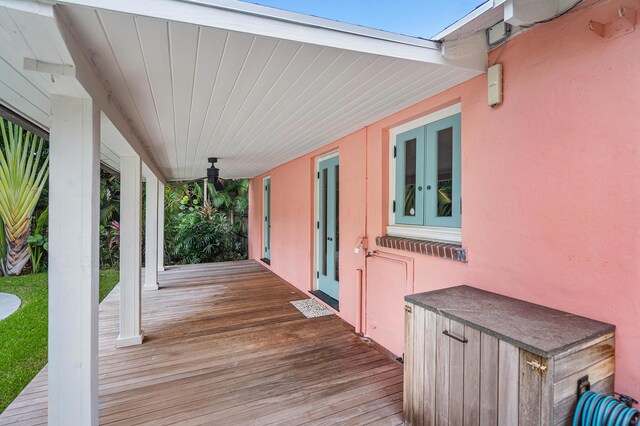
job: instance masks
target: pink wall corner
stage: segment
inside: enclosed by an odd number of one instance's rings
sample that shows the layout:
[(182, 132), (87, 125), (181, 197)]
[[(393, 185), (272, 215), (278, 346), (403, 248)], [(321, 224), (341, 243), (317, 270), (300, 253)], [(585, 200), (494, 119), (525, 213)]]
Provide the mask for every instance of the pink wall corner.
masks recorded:
[(271, 207), (272, 223), (271, 266), (273, 271), (287, 281), (297, 286), (304, 291), (309, 291), (311, 280), (310, 273), (312, 262), (312, 246), (310, 229), (312, 222), (311, 214), (312, 208), (311, 201), (308, 196), (312, 183), (312, 172), (309, 168), (309, 162), (304, 158), (299, 158), (271, 172), (272, 203)]
[[(416, 293), (464, 283), (607, 322), (617, 325), (617, 359), (616, 390), (640, 395), (640, 365), (634, 356), (640, 349), (640, 261), (640, 234), (634, 225), (640, 218), (640, 144), (640, 122), (637, 118), (640, 105), (640, 57), (640, 35), (638, 31), (620, 38), (605, 41), (587, 29), (590, 18), (606, 22), (613, 19), (621, 2), (613, 2), (537, 28), (519, 36), (507, 44), (499, 59), (504, 67), (504, 104), (493, 110), (486, 105), (486, 76), (481, 76), (424, 101), (369, 127), (369, 156), (385, 155), (384, 129), (396, 126), (417, 115), (425, 115), (455, 99), (462, 100), (462, 151), (463, 245), (469, 250), (469, 264), (415, 255)], [(368, 231), (371, 239), (385, 232), (388, 190), (384, 187), (369, 196)], [(388, 169), (385, 163), (382, 179), (369, 175), (369, 189), (388, 182)], [(394, 336), (379, 336), (380, 343), (394, 345)], [(380, 311), (379, 316), (402, 315), (396, 311)], [(369, 275), (367, 285), (371, 283), (376, 277)], [(407, 252), (382, 249), (397, 254)]]
[[(468, 264), (384, 248), (381, 252), (409, 258), (415, 278), (412, 291), (421, 292), (463, 283), (615, 324), (616, 332), (616, 390), (640, 397), (640, 363), (636, 362), (640, 346), (640, 233), (637, 226), (640, 215), (640, 119), (640, 31), (606, 41), (588, 29), (589, 20), (611, 21), (622, 2), (618, 0), (597, 5), (518, 35), (504, 47), (499, 60), (504, 65), (504, 105), (491, 109), (486, 104), (486, 76), (480, 76), (410, 107), (331, 144), (321, 150), (271, 170), (273, 181), (273, 271), (306, 292), (311, 287), (313, 267), (313, 157), (338, 147), (343, 175), (340, 195), (341, 213), (341, 317), (355, 325), (355, 269), (372, 268), (366, 275), (368, 334), (395, 353), (401, 354), (401, 331), (401, 289), (408, 293), (406, 273), (382, 259), (365, 260), (364, 255), (353, 253), (353, 243), (365, 226), (371, 249), (375, 248), (375, 237), (386, 234), (388, 203), (388, 129), (458, 101), (462, 111), (462, 151), (463, 245), (468, 251)], [(251, 182), (250, 241), (252, 259), (259, 257), (261, 236), (261, 193), (257, 178)], [(632, 0), (624, 4), (640, 9), (640, 2)]]
[(366, 130), (363, 129), (344, 138), (339, 141), (340, 167), (340, 180), (347, 184), (340, 187), (340, 224), (341, 228), (340, 245), (341, 260), (340, 271), (341, 278), (340, 287), (340, 316), (350, 323), (355, 324), (356, 320), (358, 292), (361, 284), (357, 282), (355, 270), (364, 270), (365, 253), (361, 251), (357, 255), (354, 251), (358, 237), (365, 236), (366, 192), (365, 170), (367, 166), (365, 154), (366, 146)]
[(271, 209), (272, 232), (271, 249), (271, 265), (266, 265), (276, 274), (306, 293), (314, 288), (314, 179), (316, 157), (338, 150), (340, 158), (340, 181), (349, 183), (340, 186), (340, 277), (340, 309), (338, 315), (353, 325), (356, 321), (356, 300), (359, 289), (355, 271), (363, 268), (364, 254), (354, 254), (356, 238), (364, 233), (365, 207), (365, 130), (362, 129), (312, 153), (296, 159), (251, 180), (250, 191), (249, 224), (253, 227), (250, 233), (251, 259), (260, 259), (262, 252), (262, 190), (262, 177), (271, 175), (272, 204)]

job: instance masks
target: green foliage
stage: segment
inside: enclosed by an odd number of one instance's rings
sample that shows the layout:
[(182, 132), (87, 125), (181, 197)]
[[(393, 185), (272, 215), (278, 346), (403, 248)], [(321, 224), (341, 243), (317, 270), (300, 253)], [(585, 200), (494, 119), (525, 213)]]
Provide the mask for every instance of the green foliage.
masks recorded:
[(120, 226), (118, 222), (114, 220), (109, 225), (100, 225), (100, 262), (101, 268), (111, 268), (119, 266), (119, 248)]
[(106, 226), (113, 221), (119, 221), (120, 197), (120, 181), (118, 177), (104, 170), (101, 170), (100, 175), (100, 224)]
[[(1, 226), (0, 231), (0, 264), (2, 263), (5, 258), (7, 253), (7, 249), (6, 234), (4, 231), (4, 222), (0, 217), (0, 222)], [(0, 267), (0, 271), (1, 273), (1, 269)]]
[(0, 127), (3, 145), (0, 151), (0, 216), (3, 220), (6, 237), (7, 252), (3, 268), (4, 275), (19, 275), (29, 259), (29, 249), (26, 242), (31, 230), (31, 217), (47, 180), (49, 172), (49, 155), (43, 153), (45, 146), (45, 141), (41, 138), (8, 121), (0, 118)]
[(438, 193), (438, 216), (443, 217), (451, 216), (452, 206), (452, 180), (448, 180), (439, 182)]
[[(0, 291), (15, 294), (22, 300), (22, 304), (16, 313), (0, 322), (0, 413), (2, 413), (11, 402), (44, 366), (47, 361), (47, 352), (48, 312), (47, 308), (48, 296), (47, 290), (48, 286), (48, 274), (41, 273), (15, 277), (0, 277)], [(100, 271), (100, 301), (104, 298), (119, 281), (118, 271), (112, 270)]]
[[(452, 180), (439, 182), (439, 185), (437, 195), (437, 206), (438, 216), (441, 217), (451, 216), (452, 204), (451, 196), (452, 192)], [(406, 186), (405, 191), (404, 203), (405, 209), (404, 215), (410, 215), (410, 209), (415, 207), (415, 185), (411, 184)]]
[(180, 263), (197, 263), (236, 260), (243, 259), (239, 245), (231, 232), (231, 225), (225, 213), (215, 212), (208, 216), (204, 215), (200, 210), (196, 212), (181, 213), (175, 223), (175, 239), (170, 247), (169, 255), (174, 260)]
[(120, 182), (119, 177), (105, 170), (100, 170), (100, 228), (99, 232), (100, 236), (100, 264), (102, 268), (113, 268), (119, 266), (119, 240)]
[(242, 217), (248, 206), (248, 180), (226, 180), (216, 189), (212, 184), (207, 184), (206, 191), (202, 181), (171, 183), (166, 186), (165, 195), (165, 252), (166, 262), (170, 264), (197, 263), (244, 259), (247, 257), (246, 248), (242, 243), (243, 236), (239, 232), (242, 226)]
[(406, 186), (405, 190), (404, 205), (404, 215), (407, 216), (414, 215), (411, 213), (411, 209), (416, 209), (415, 202), (416, 197), (415, 196), (415, 184), (411, 184)]
[(45, 227), (48, 221), (48, 206), (38, 217), (34, 231), (27, 239), (27, 244), (28, 242), (31, 257), (32, 273), (43, 272), (46, 268), (42, 268), (42, 263), (45, 252), (48, 252), (48, 239), (45, 233)]
[[(241, 233), (244, 215), (248, 207), (248, 180), (223, 180), (217, 189), (208, 183), (205, 194), (204, 181), (178, 182), (170, 182), (165, 187), (165, 263), (170, 264), (199, 263), (242, 259), (247, 258), (245, 238)], [(119, 263), (119, 222), (120, 185), (119, 178), (101, 170), (100, 197), (100, 256), (102, 268), (116, 267)]]

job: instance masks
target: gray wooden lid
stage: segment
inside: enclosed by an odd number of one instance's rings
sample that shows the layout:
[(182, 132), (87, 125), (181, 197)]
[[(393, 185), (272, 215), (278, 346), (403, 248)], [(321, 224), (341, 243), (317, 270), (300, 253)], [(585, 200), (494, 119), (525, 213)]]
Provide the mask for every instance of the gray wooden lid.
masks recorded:
[(616, 326), (580, 316), (464, 285), (455, 287), (405, 296), (406, 301), (425, 308), (508, 342), (537, 355), (547, 358), (552, 357), (584, 342), (615, 331)]

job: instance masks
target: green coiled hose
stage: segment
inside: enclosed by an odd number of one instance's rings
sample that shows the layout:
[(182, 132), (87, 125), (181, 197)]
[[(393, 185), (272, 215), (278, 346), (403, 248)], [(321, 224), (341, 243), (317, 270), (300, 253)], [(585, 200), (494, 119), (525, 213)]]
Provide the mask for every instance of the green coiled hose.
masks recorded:
[(575, 411), (573, 422), (573, 426), (633, 426), (637, 425), (640, 418), (640, 412), (636, 409), (628, 406), (624, 403), (610, 396), (607, 396), (590, 391), (586, 391), (580, 398)]

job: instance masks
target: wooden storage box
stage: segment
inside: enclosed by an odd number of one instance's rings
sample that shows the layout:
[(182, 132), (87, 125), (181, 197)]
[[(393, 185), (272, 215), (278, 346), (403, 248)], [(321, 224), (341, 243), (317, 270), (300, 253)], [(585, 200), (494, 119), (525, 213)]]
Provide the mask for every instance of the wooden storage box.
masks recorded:
[(592, 390), (609, 394), (613, 392), (615, 326), (467, 286), (460, 286), (405, 297), (405, 322), (404, 411), (406, 422), (415, 425), (563, 425), (570, 424), (577, 400), (578, 379), (588, 375)]

